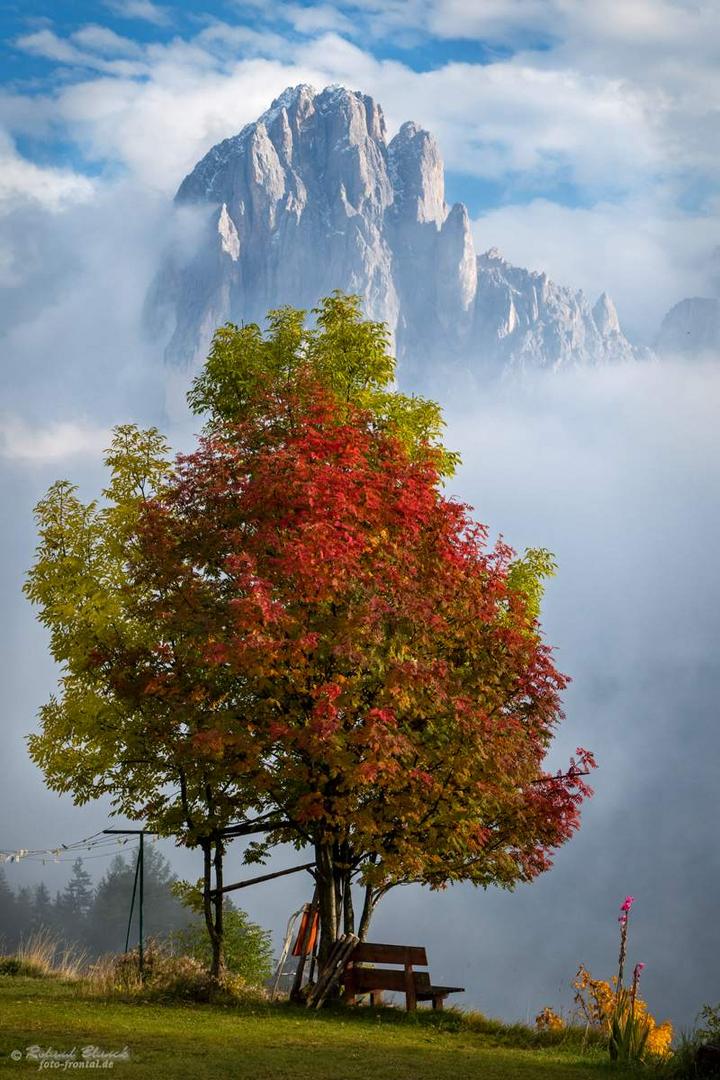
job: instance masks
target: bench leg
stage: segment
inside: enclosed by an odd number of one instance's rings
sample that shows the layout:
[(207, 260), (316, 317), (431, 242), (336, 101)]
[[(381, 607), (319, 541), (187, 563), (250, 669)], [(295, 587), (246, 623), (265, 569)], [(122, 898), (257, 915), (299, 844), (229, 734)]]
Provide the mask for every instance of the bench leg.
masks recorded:
[(414, 975), (412, 965), (406, 965), (405, 970), (406, 1011), (415, 1011), (417, 1007), (416, 991)]
[(371, 1007), (383, 1005), (383, 990), (379, 990), (370, 993), (370, 1003)]
[(346, 973), (344, 981), (344, 987), (343, 1000), (345, 1004), (352, 1005), (356, 1004), (356, 992), (354, 982), (352, 969), (349, 969)]
[(442, 1011), (444, 1007), (444, 995), (438, 995), (432, 997), (432, 1007), (434, 1011)]

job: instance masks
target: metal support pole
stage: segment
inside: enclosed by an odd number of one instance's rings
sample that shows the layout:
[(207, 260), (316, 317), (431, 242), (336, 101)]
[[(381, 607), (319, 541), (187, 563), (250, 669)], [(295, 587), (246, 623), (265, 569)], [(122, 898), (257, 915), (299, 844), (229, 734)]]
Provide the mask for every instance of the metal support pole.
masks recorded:
[(143, 925), (144, 917), (144, 837), (147, 830), (139, 829), (104, 829), (103, 833), (109, 835), (138, 835), (140, 840), (136, 868), (126, 942), (125, 952), (128, 951), (131, 923), (136, 892), (139, 883), (139, 969), (141, 980), (144, 974), (144, 929)]
[(138, 857), (136, 861), (133, 889), (130, 908), (125, 946), (125, 953), (128, 953), (132, 919), (137, 888), (140, 865), (140, 857), (138, 852)]
[(140, 832), (139, 859), (139, 969), (141, 982), (144, 976), (144, 953), (143, 930), (144, 890), (144, 832)]

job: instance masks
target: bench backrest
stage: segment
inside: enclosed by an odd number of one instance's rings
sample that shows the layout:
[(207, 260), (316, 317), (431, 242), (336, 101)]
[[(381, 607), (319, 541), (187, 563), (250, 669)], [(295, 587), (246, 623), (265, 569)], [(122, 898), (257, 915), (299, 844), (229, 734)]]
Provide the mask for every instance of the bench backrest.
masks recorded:
[(355, 947), (349, 959), (353, 964), (360, 963), (401, 965), (405, 967), (428, 967), (428, 962), (425, 948), (417, 946), (404, 946), (365, 942), (361, 942)]
[(404, 970), (388, 968), (370, 968), (354, 967), (349, 984), (355, 993), (361, 993), (381, 990), (407, 992), (409, 979), (416, 993), (429, 990), (431, 985), (430, 976), (427, 971), (415, 972), (408, 972)]

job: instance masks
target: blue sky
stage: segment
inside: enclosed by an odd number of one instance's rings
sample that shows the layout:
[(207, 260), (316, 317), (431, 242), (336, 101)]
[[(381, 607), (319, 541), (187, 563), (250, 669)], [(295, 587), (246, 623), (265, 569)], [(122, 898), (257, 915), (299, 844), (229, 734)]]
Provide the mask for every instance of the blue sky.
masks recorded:
[[(100, 27), (141, 47), (170, 46), (179, 38), (190, 41), (205, 28), (220, 24), (242, 27), (256, 35), (268, 35), (265, 44), (258, 39), (235, 54), (239, 57), (251, 54), (272, 57), (276, 51), (274, 39), (280, 34), (286, 43), (301, 46), (311, 40), (318, 29), (338, 26), (346, 40), (365, 45), (368, 54), (380, 61), (396, 61), (412, 72), (425, 73), (439, 70), (448, 65), (489, 65), (511, 58), (520, 46), (541, 52), (547, 49), (552, 38), (529, 27), (511, 44), (500, 39), (471, 36), (438, 37), (419, 26), (396, 29), (387, 38), (372, 32), (372, 15), (360, 5), (341, 4), (332, 9), (302, 2), (292, 5), (287, 13), (282, 7), (226, 2), (208, 3), (201, 8), (189, 3), (154, 4), (151, 0), (138, 0), (137, 4), (110, 1), (104, 5), (82, 0), (66, 5), (40, 0), (29, 9), (25, 4), (9, 4), (0, 16), (1, 58), (7, 88), (23, 98), (46, 94), (69, 82), (81, 82), (89, 69), (80, 59), (63, 61), (60, 42), (74, 43), (90, 27)], [(587, 198), (581, 185), (575, 184), (559, 169), (538, 185), (515, 170), (501, 178), (465, 174), (461, 166), (448, 172), (448, 201), (464, 201), (473, 213), (513, 201), (525, 203), (538, 195), (549, 195), (569, 206), (586, 205)], [(84, 159), (77, 144), (58, 133), (36, 137), (20, 132), (15, 139), (18, 151), (39, 164), (68, 166), (96, 177), (106, 163)], [(306, 27), (299, 11), (304, 11), (311, 20)]]
[(508, 258), (593, 294), (609, 290), (631, 335), (650, 341), (665, 310), (684, 295), (710, 294), (717, 276), (719, 123), (711, 102), (719, 97), (717, 5), (703, 0), (608, 0), (592, 5), (577, 0), (339, 0), (326, 2), (211, 0), (203, 4), (146, 0), (23, 1), (6, 4), (0, 18), (5, 82), (0, 98), (0, 205), (6, 209), (33, 200), (56, 213), (74, 202), (99, 196), (115, 183), (133, 183), (139, 192), (169, 195), (206, 148), (256, 117), (284, 87), (304, 80), (319, 86), (336, 81), (371, 94), (383, 106), (391, 133), (406, 119), (416, 120), (436, 135), (447, 167), (447, 198), (468, 204), (479, 249), (498, 245)]

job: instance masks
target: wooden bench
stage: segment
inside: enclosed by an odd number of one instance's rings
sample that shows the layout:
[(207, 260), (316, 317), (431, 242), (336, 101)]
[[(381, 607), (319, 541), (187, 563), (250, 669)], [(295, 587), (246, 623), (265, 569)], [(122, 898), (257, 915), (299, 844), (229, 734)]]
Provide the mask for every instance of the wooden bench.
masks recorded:
[[(343, 973), (344, 1001), (354, 1005), (358, 994), (370, 994), (371, 1004), (381, 1004), (383, 991), (397, 991), (405, 993), (407, 1011), (415, 1010), (418, 1001), (431, 1001), (433, 1009), (442, 1009), (446, 997), (452, 993), (464, 992), (464, 988), (432, 985), (428, 971), (414, 971), (415, 967), (428, 967), (426, 948), (415, 946), (400, 946), (366, 942), (357, 944), (345, 966)], [(379, 964), (401, 966), (402, 970), (385, 967), (365, 966)]]

